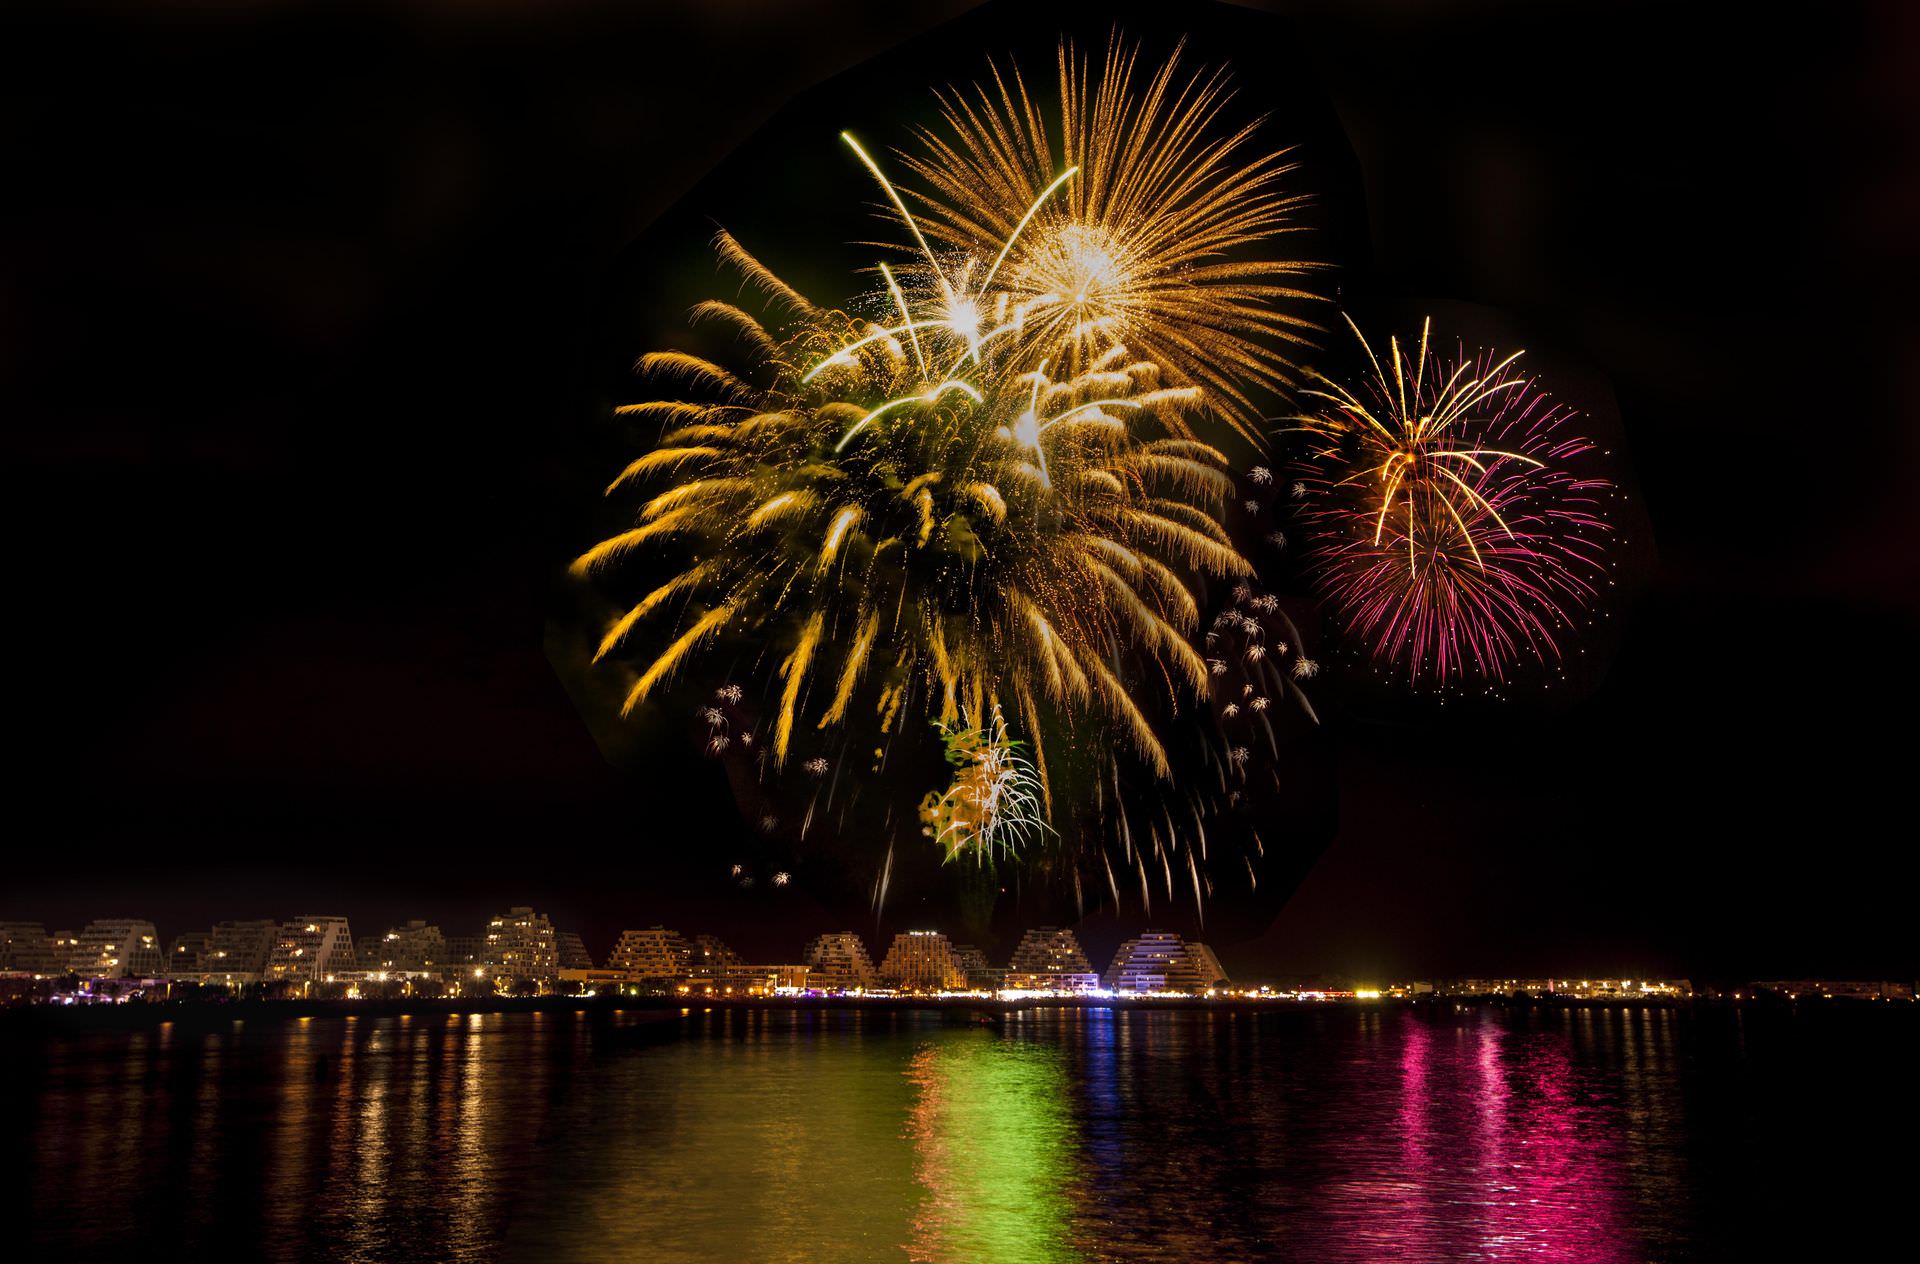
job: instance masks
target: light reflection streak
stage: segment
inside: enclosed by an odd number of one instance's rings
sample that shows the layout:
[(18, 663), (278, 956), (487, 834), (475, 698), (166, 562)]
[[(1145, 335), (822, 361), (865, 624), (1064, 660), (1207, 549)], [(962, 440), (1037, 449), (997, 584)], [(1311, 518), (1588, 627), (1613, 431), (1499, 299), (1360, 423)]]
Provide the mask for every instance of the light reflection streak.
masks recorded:
[(908, 1127), (916, 1151), (915, 1174), (923, 1192), (906, 1251), (910, 1260), (935, 1262), (1068, 1261), (1081, 1258), (1070, 1242), (1073, 1131), (1060, 1050), (1056, 1045), (1002, 1039), (988, 1032), (973, 1032), (927, 1041), (911, 1058), (906, 1073), (916, 1092)]
[(485, 1090), (483, 1044), (486, 1015), (469, 1014), (463, 1029), (448, 1032), (448, 1040), (456, 1065), (458, 1089), (453, 1177), (449, 1191), (449, 1254), (460, 1259), (479, 1258), (489, 1245), (479, 1231), (486, 1223), (481, 1213), (487, 1195), (485, 1137), (488, 1100)]
[[(340, 1100), (357, 1099), (360, 1105), (354, 1113), (357, 1131), (344, 1155), (354, 1165), (355, 1181), (349, 1203), (347, 1243), (356, 1258), (374, 1258), (384, 1243), (382, 1213), (391, 1195), (387, 1187), (393, 1173), (387, 1126), (390, 1056), (377, 1056), (381, 1022), (376, 1020), (362, 1058), (365, 1068), (358, 1091), (339, 1094)], [(354, 1032), (350, 1026), (345, 1040), (350, 1047)], [(343, 1079), (349, 1068), (343, 1063)]]
[[(309, 1160), (309, 1119), (316, 1094), (312, 1020), (305, 1017), (296, 1020), (288, 1032), (280, 1076), (284, 1101), (275, 1116), (276, 1125), (270, 1144), (270, 1163), (273, 1170), (269, 1188), (292, 1191), (307, 1189)], [(301, 1199), (283, 1197), (268, 1200), (266, 1232), (278, 1255), (288, 1253), (301, 1237), (302, 1222), (307, 1212)]]

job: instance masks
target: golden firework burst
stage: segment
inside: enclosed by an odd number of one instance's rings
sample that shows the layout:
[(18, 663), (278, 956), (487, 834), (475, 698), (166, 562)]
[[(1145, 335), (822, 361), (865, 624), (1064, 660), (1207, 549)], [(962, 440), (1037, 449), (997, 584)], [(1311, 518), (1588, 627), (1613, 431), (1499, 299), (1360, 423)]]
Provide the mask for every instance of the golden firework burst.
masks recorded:
[(1298, 231), (1303, 195), (1287, 192), (1288, 152), (1259, 150), (1260, 119), (1226, 123), (1234, 92), (1225, 69), (1182, 74), (1179, 50), (1151, 72), (1141, 66), (1140, 48), (1115, 33), (1097, 67), (1065, 41), (1058, 50), (1056, 99), (1043, 104), (1015, 68), (993, 68), (992, 84), (938, 94), (945, 127), (918, 132), (919, 150), (902, 150), (897, 158), (913, 178), (902, 198), (863, 149), (859, 151), (912, 240), (900, 283), (938, 311), (942, 324), (1007, 341), (1010, 358), (1031, 364), (1044, 358), (1064, 374), (1078, 373), (1115, 345), (1158, 365), (1170, 384), (1200, 386), (1231, 427), (1258, 444), (1263, 438), (1261, 392), (1288, 392), (1297, 376), (1291, 356), (1312, 344), (1319, 327), (1307, 313), (1319, 297), (1306, 285), (1319, 266), (1279, 251), (1282, 238)]
[(1166, 755), (1123, 665), (1144, 660), (1169, 690), (1205, 691), (1206, 666), (1189, 641), (1199, 612), (1189, 577), (1248, 572), (1218, 518), (1232, 484), (1219, 451), (1178, 434), (1177, 417), (1200, 401), (1197, 389), (1160, 387), (1157, 367), (1111, 347), (1078, 375), (1060, 378), (985, 355), (966, 378), (939, 367), (965, 351), (965, 333), (932, 325), (914, 330), (922, 345), (806, 302), (722, 234), (720, 254), (769, 295), (775, 329), (737, 305), (703, 303), (699, 315), (731, 323), (755, 354), (747, 374), (677, 351), (644, 356), (641, 370), (676, 393), (621, 410), (671, 422), (659, 445), (626, 468), (608, 490), (645, 489), (635, 524), (577, 558), (579, 573), (603, 572), (640, 549), (675, 549), (685, 562), (610, 625), (599, 655), (620, 649), (641, 626), (665, 619), (674, 633), (638, 670), (625, 707), (643, 703), (692, 655), (719, 639), (759, 646), (781, 685), (770, 755), (783, 762), (800, 727), (834, 727), (862, 701), (887, 733), (909, 701), (943, 724), (1005, 704), (1021, 716), (1041, 761), (1042, 704), (1073, 722), (1111, 724), (1153, 769), (1166, 772)]

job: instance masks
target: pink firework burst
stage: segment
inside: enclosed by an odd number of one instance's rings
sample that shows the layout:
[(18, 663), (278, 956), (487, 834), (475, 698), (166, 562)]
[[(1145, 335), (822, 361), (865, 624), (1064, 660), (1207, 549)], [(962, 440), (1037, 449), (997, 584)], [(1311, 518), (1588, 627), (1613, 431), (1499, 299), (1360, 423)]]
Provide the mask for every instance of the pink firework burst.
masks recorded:
[(1374, 373), (1358, 392), (1321, 377), (1303, 395), (1318, 402), (1318, 410), (1294, 420), (1305, 437), (1299, 516), (1313, 536), (1306, 561), (1332, 615), (1380, 661), (1441, 684), (1468, 674), (1503, 682), (1520, 662), (1557, 663), (1563, 652), (1560, 639), (1597, 598), (1606, 570), (1605, 550), (1610, 531), (1601, 504), (1613, 489), (1607, 480), (1573, 472), (1595, 445), (1569, 428), (1577, 412), (1548, 400), (1531, 379), (1510, 371), (1519, 354), (1497, 360), (1490, 354), (1447, 361), (1429, 350), (1427, 321), (1416, 357), (1407, 358), (1394, 338), (1385, 365), (1355, 328)]

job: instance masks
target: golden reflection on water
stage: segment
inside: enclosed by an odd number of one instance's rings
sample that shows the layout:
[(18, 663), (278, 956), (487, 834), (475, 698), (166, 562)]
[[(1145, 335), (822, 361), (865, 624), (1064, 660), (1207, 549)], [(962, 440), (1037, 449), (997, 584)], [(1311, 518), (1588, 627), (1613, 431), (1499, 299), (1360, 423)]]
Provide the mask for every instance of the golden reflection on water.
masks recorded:
[(772, 1018), (764, 1011), (722, 1011), (686, 1016), (677, 1038), (629, 1049), (607, 1036), (619, 1060), (611, 1090), (601, 1096), (587, 1144), (547, 1200), (526, 1209), (506, 1244), (509, 1257), (541, 1260), (738, 1261), (796, 1264), (838, 1260), (898, 1259), (913, 1202), (912, 1149), (905, 1128), (912, 1088), (899, 1072), (906, 1046), (891, 1033), (825, 1014)]

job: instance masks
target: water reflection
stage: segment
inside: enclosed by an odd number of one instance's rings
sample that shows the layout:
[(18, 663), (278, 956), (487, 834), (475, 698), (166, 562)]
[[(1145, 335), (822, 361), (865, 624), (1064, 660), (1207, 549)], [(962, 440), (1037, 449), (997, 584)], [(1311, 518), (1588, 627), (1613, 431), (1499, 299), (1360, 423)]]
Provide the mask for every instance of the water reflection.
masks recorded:
[(6, 1143), (31, 1148), (32, 1232), (49, 1255), (147, 1251), (155, 1244), (227, 1258), (359, 1260), (496, 1258), (515, 1188), (532, 1186), (545, 1167), (535, 1146), (554, 1094), (566, 1084), (570, 1058), (552, 1046), (544, 1025), (475, 1015), (435, 1029), (422, 1019), (393, 1017), (167, 1024), (152, 1032), (98, 1032), (46, 1038), (31, 1049), (29, 1064), (9, 1058)]
[(1872, 1020), (1880, 1026), (1813, 1030), (1797, 1020), (1644, 1011), (1435, 1009), (1239, 1013), (1087, 1010), (1014, 1014), (998, 1029), (948, 1023), (935, 1013), (692, 1010), (662, 1015), (476, 1015), (179, 1023), (139, 1031), (41, 1035), (5, 1047), (4, 1142), (29, 1163), (29, 1256), (92, 1257), (152, 1249), (266, 1260), (814, 1261), (1483, 1260), (1623, 1261), (1735, 1258), (1793, 1227), (1750, 1210), (1794, 1191), (1848, 1196), (1865, 1206), (1898, 1193), (1864, 1140), (1906, 1136), (1916, 1111), (1905, 1082), (1920, 1046), (1912, 1016)]
[(842, 1012), (767, 1013), (758, 1011), (695, 1011), (672, 1039), (629, 1045), (614, 1031), (602, 1038), (605, 1078), (594, 1094), (595, 1116), (560, 1163), (540, 1198), (528, 1202), (508, 1239), (507, 1255), (538, 1260), (789, 1261), (900, 1259), (915, 1201), (914, 1151), (906, 1129), (914, 1091), (906, 1076), (916, 1023)]
[(1069, 1112), (1062, 1047), (1002, 1038), (978, 1031), (926, 1042), (911, 1056), (906, 1073), (916, 1092), (909, 1125), (916, 1151), (915, 1175), (922, 1192), (907, 1254), (914, 1261), (1053, 1262), (1079, 1258), (1070, 1245), (1078, 1138)]

